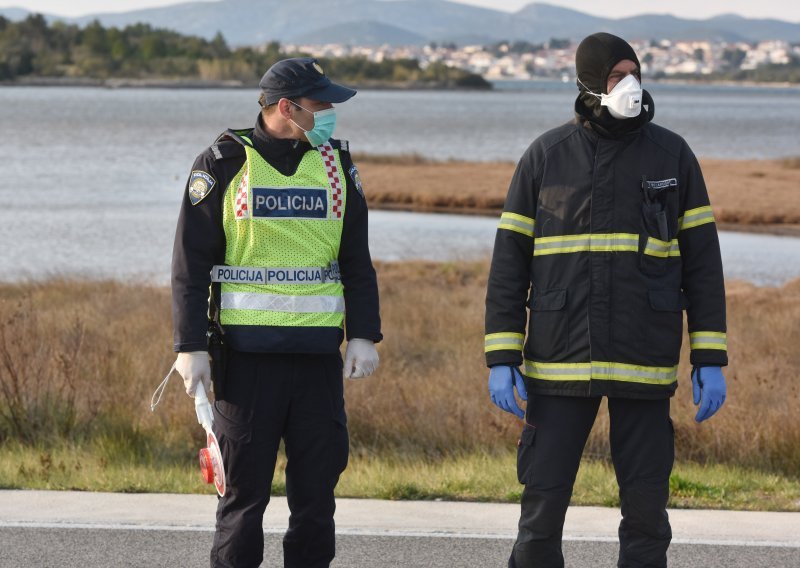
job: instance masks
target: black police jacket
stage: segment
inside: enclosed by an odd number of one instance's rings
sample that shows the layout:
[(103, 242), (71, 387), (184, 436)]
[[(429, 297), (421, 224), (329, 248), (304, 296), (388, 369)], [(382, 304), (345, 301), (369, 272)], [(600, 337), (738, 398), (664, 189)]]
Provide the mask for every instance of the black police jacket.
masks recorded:
[(687, 312), (693, 365), (727, 365), (724, 281), (717, 232), (700, 166), (683, 138), (648, 121), (652, 116), (652, 99), (645, 97), (651, 109), (635, 130), (614, 137), (580, 116), (574, 121), (545, 133), (534, 141), (520, 160), (512, 180), (496, 237), (486, 299), (485, 349), (487, 365), (521, 365), (533, 393), (581, 396), (601, 395), (646, 398), (671, 397), (677, 386), (676, 374), (682, 340), (683, 310)]

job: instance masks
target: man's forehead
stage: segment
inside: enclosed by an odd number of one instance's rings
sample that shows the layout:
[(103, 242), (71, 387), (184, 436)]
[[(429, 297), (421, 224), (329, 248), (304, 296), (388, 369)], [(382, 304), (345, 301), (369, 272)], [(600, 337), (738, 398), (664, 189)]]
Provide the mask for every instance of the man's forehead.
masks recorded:
[(615, 64), (610, 73), (629, 73), (638, 70), (638, 65), (634, 61), (627, 59), (619, 61), (617, 64)]

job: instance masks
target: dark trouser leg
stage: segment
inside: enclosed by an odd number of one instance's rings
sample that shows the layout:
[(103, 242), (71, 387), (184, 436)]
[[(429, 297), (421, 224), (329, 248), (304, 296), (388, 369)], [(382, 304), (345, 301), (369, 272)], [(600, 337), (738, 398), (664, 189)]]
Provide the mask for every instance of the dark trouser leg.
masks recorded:
[(609, 399), (611, 452), (620, 492), (622, 519), (619, 529), (620, 551), (618, 567), (622, 568), (667, 567), (666, 553), (671, 539), (671, 530), (666, 510), (669, 493), (669, 479), (674, 459), (674, 432), (669, 416), (670, 399), (656, 400), (618, 399)]
[(290, 513), (289, 528), (284, 538), (284, 560), (286, 568), (327, 568), (335, 555), (334, 514), (334, 489), (347, 463), (349, 449), (344, 406), (341, 358), (338, 353), (333, 355), (297, 356), (294, 361), (291, 401), (284, 439), (287, 458), (286, 487)]
[(263, 558), (263, 514), (268, 503), (278, 447), (283, 427), (289, 393), (290, 363), (285, 357), (233, 352), (227, 365), (226, 400), (214, 404), (215, 430), (222, 451), (227, 483), (226, 495), (218, 502), (216, 530), (211, 555), (211, 568), (246, 568), (259, 566)]
[(518, 535), (509, 563), (510, 568), (560, 568), (564, 566), (561, 542), (564, 520), (570, 499), (581, 456), (599, 406), (601, 398), (585, 398), (532, 395), (528, 403), (526, 419), (527, 424), (523, 430), (518, 451), (518, 478), (525, 486), (523, 491)]

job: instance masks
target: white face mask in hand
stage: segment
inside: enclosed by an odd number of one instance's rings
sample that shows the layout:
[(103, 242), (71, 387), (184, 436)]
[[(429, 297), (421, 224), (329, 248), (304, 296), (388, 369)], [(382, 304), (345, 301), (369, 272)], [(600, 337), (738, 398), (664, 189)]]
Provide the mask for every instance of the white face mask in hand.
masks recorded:
[[(638, 116), (641, 112), (642, 96), (643, 92), (639, 82), (634, 75), (628, 75), (616, 85), (609, 94), (597, 94), (587, 89), (588, 93), (600, 99), (601, 105), (607, 107), (612, 117), (620, 119), (632, 118)], [(581, 83), (585, 88), (587, 87)]]

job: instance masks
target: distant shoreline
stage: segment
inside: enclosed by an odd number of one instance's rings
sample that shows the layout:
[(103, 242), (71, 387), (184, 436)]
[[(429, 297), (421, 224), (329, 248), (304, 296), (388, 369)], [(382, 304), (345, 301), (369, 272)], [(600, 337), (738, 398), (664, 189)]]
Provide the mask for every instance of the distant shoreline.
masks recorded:
[[(122, 88), (185, 89), (258, 89), (258, 83), (237, 80), (215, 81), (197, 79), (139, 78), (112, 78), (106, 79), (70, 77), (27, 77), (11, 80), (0, 81), (0, 87), (86, 87), (115, 89)], [(350, 82), (343, 80), (349, 86), (365, 90), (396, 90), (400, 91), (425, 90), (482, 91), (498, 91), (513, 90), (508, 88), (482, 88), (447, 85), (442, 83), (398, 82), (374, 81)], [(681, 79), (661, 79), (648, 79), (646, 83), (671, 85), (700, 86), (779, 88), (787, 88), (800, 89), (800, 84), (787, 82), (765, 82), (721, 80), (716, 81)], [(507, 85), (515, 83), (542, 82), (560, 82), (554, 78), (543, 78), (521, 79), (508, 78), (497, 80)]]
[[(258, 82), (246, 82), (237, 80), (213, 81), (198, 79), (187, 79), (149, 78), (145, 79), (127, 78), (111, 78), (107, 79), (64, 77), (28, 77), (9, 81), (0, 81), (0, 87), (84, 87), (118, 89), (131, 88), (182, 89), (258, 89)], [(492, 91), (491, 87), (487, 88), (460, 86), (437, 82), (395, 82), (375, 81), (353, 82), (342, 80), (347, 85), (357, 89), (372, 90), (442, 90), (465, 91)]]

